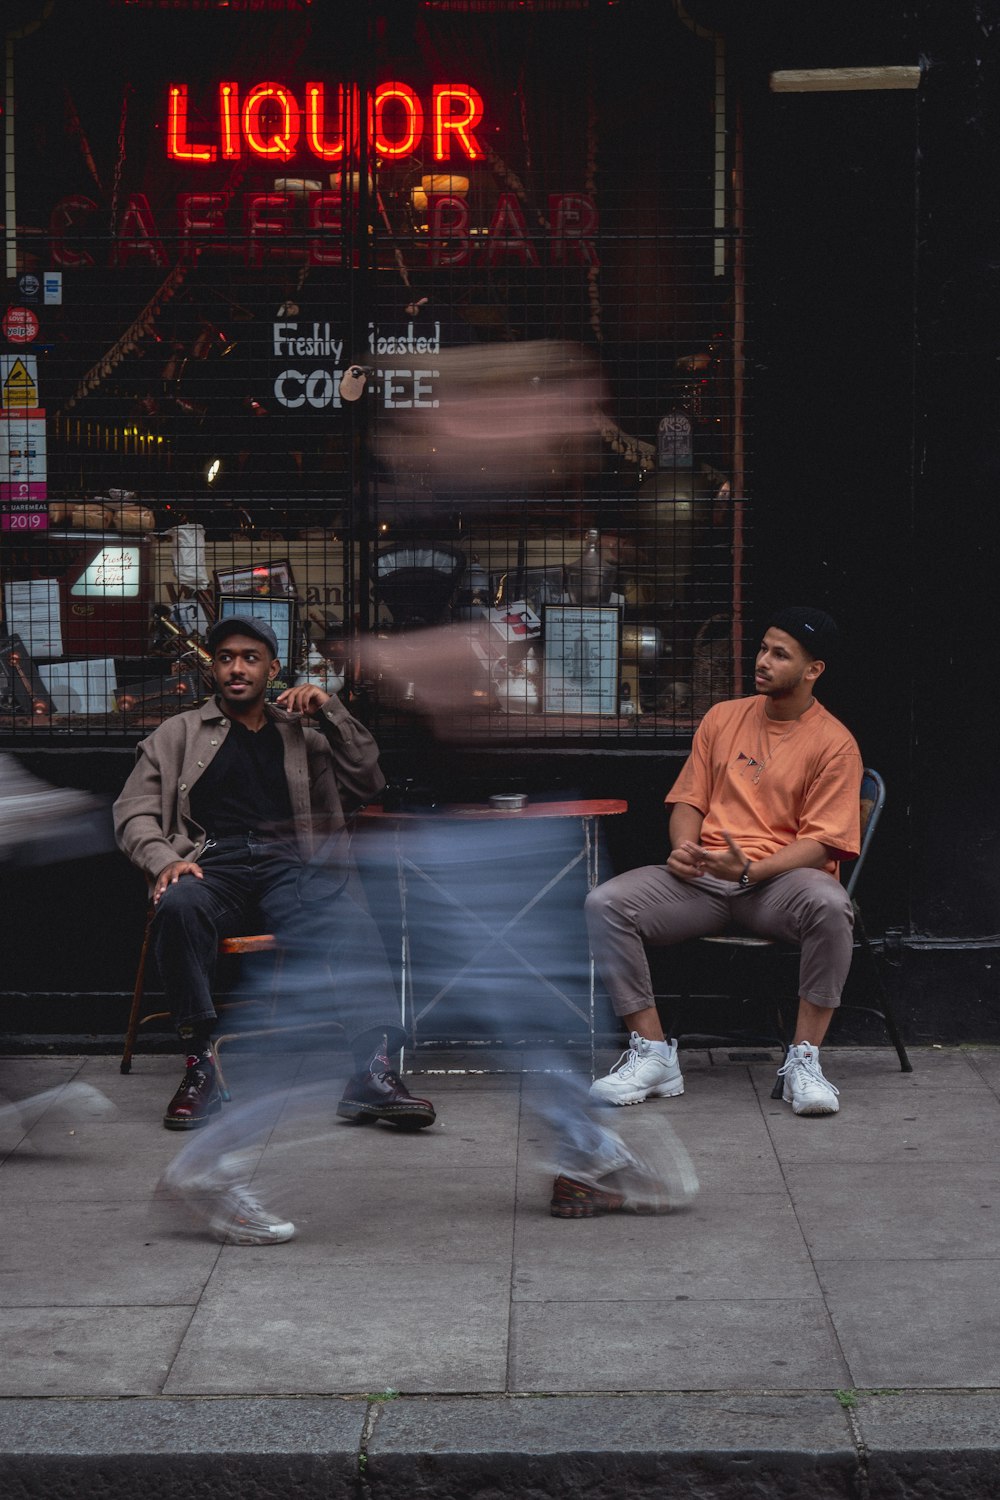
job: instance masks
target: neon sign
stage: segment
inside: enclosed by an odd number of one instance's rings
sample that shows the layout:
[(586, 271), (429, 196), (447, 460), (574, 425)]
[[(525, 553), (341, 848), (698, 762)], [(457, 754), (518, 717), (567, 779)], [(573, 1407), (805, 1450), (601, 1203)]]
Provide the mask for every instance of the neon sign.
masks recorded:
[(414, 89), (399, 81), (383, 82), (366, 100), (363, 112), (358, 88), (338, 85), (335, 95), (321, 82), (306, 82), (301, 101), (290, 87), (270, 80), (255, 84), (242, 95), (239, 83), (227, 79), (218, 84), (215, 132), (206, 124), (194, 125), (187, 83), (172, 83), (168, 90), (166, 152), (169, 159), (191, 165), (240, 160), (245, 154), (269, 162), (288, 162), (301, 149), (322, 162), (339, 161), (356, 154), (363, 113), (368, 143), (378, 159), (397, 160), (418, 153), (427, 137), (434, 161), (447, 162), (455, 156), (476, 162), (485, 156), (476, 132), (484, 117), (484, 102), (477, 89), (466, 83), (433, 84), (427, 109)]
[[(285, 258), (315, 266), (340, 266), (346, 260), (344, 237), (352, 209), (339, 190), (307, 193), (304, 204), (292, 194), (220, 191), (179, 194), (163, 233), (146, 195), (135, 191), (127, 196), (115, 237), (108, 248), (108, 264), (122, 268), (135, 262), (167, 269), (179, 253), (183, 260), (198, 261), (203, 255), (242, 258), (247, 265), (261, 265), (265, 259)], [(540, 267), (545, 251), (550, 265), (595, 268), (600, 264), (597, 248), (598, 207), (589, 194), (574, 192), (549, 194), (544, 235), (530, 229), (515, 194), (500, 193), (489, 221), (477, 230), (473, 228), (466, 197), (432, 191), (428, 195), (428, 227), (420, 238), (428, 265), (445, 268), (512, 261), (525, 267)], [(99, 213), (97, 202), (83, 195), (68, 195), (54, 205), (50, 221), (49, 252), (55, 267), (77, 269), (95, 265), (93, 254), (72, 242), (87, 233), (88, 221)], [(243, 229), (236, 230), (237, 215)]]

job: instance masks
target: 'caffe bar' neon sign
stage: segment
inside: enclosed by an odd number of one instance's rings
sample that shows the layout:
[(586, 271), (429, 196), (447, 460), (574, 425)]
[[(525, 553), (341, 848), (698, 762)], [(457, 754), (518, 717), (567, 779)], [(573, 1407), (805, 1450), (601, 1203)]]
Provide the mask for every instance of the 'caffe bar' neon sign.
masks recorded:
[[(168, 158), (192, 166), (240, 160), (246, 156), (268, 162), (287, 162), (302, 150), (321, 162), (340, 162), (356, 154), (362, 114), (359, 89), (340, 85), (333, 91), (321, 82), (306, 82), (300, 96), (285, 84), (264, 81), (242, 92), (238, 82), (222, 81), (217, 88), (217, 127), (213, 138), (210, 127), (192, 127), (188, 84), (176, 82), (169, 87), (166, 144)], [(433, 160), (444, 163), (457, 157), (476, 162), (485, 155), (475, 133), (484, 115), (483, 98), (473, 86), (463, 83), (433, 84), (427, 105), (410, 85), (395, 81), (380, 84), (366, 100), (365, 123), (370, 149), (383, 161), (399, 160), (424, 149), (427, 139)]]

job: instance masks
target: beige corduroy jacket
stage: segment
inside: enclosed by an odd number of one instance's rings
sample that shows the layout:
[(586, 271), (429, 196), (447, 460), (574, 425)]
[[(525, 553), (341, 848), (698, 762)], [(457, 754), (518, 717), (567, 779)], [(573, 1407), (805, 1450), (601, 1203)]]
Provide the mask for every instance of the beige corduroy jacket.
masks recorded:
[[(113, 808), (117, 844), (152, 883), (163, 869), (176, 860), (196, 860), (204, 847), (207, 832), (193, 820), (190, 810), (190, 791), (218, 752), (231, 724), (215, 699), (163, 722), (138, 745), (136, 764)], [(306, 860), (323, 848), (325, 858), (347, 858), (347, 839), (336, 837), (345, 830), (346, 820), (377, 795), (385, 785), (374, 739), (335, 695), (321, 709), (316, 728), (268, 703), (265, 710), (276, 723), (284, 745), (284, 764), (292, 803), (295, 839)]]

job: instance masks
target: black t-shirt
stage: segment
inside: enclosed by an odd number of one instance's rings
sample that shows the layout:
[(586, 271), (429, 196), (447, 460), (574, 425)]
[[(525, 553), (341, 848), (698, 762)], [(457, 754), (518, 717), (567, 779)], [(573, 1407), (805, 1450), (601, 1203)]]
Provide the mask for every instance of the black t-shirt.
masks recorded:
[(286, 832), (292, 820), (292, 806), (284, 765), (283, 744), (275, 723), (271, 719), (258, 731), (251, 731), (234, 718), (220, 750), (191, 791), (190, 804), (193, 817), (210, 836), (218, 838), (251, 832)]

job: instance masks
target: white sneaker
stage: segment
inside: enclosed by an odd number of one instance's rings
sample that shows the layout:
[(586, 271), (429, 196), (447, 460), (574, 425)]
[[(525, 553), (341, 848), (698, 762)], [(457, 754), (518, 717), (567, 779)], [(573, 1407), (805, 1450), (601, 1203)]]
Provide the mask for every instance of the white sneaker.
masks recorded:
[(792, 1104), (793, 1112), (799, 1115), (817, 1115), (832, 1114), (839, 1111), (838, 1089), (825, 1079), (819, 1060), (819, 1050), (807, 1042), (789, 1047), (785, 1064), (778, 1071), (778, 1076), (784, 1078), (783, 1101)]
[(295, 1235), (295, 1224), (269, 1213), (247, 1189), (234, 1185), (219, 1191), (209, 1221), (209, 1230), (222, 1244), (259, 1246), (286, 1242)]
[(683, 1078), (678, 1064), (676, 1039), (664, 1044), (655, 1044), (633, 1032), (630, 1037), (629, 1048), (619, 1059), (607, 1076), (594, 1082), (590, 1090), (590, 1097), (597, 1102), (619, 1105), (637, 1104), (653, 1097), (673, 1097), (684, 1093)]
[(155, 1195), (160, 1201), (179, 1200), (198, 1221), (222, 1244), (258, 1246), (282, 1243), (294, 1238), (295, 1224), (268, 1212), (254, 1195), (225, 1169), (225, 1159), (215, 1171), (196, 1176), (187, 1176), (182, 1167), (178, 1168), (176, 1159), (162, 1176)]

